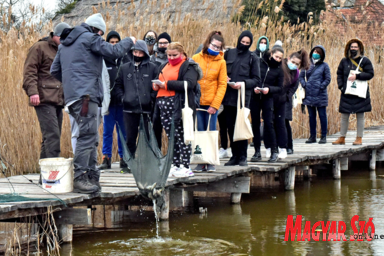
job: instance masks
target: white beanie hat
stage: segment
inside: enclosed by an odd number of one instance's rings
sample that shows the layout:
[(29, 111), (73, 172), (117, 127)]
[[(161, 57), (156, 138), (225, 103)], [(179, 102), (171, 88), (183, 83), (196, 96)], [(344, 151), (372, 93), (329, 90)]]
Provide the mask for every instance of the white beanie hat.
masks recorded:
[(283, 44), (281, 40), (277, 40), (275, 43), (275, 45), (282, 47)]
[(85, 23), (92, 27), (94, 27), (101, 30), (104, 34), (106, 30), (106, 24), (101, 14), (99, 13), (97, 13), (92, 15), (86, 19)]

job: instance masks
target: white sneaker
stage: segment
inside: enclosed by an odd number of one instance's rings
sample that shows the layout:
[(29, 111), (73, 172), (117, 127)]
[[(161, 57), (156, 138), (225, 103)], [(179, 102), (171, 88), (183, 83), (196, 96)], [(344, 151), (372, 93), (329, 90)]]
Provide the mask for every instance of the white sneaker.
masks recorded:
[(287, 156), (287, 152), (286, 148), (281, 148), (279, 152), (278, 158), (283, 159), (285, 159)]
[(271, 154), (271, 148), (267, 148), (266, 151), (266, 158), (270, 158)]
[(225, 149), (221, 148), (220, 147), (219, 154), (219, 158), (222, 159), (226, 157), (227, 151)]
[(194, 174), (190, 167), (189, 168), (185, 168), (182, 164), (179, 169), (180, 171), (184, 171), (187, 177), (193, 177), (194, 175)]
[(171, 169), (170, 170), (168, 178), (169, 177), (173, 177), (173, 175), (172, 174), (180, 169), (176, 166), (172, 165), (171, 164)]
[(227, 150), (227, 157), (230, 158), (233, 156), (232, 153), (232, 152), (231, 148), (227, 148), (226, 152)]

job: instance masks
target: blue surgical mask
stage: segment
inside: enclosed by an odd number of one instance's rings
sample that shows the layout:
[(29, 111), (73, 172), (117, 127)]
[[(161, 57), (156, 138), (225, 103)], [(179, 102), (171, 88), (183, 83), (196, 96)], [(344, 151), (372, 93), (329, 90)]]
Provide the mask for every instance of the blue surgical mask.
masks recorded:
[(313, 53), (312, 57), (314, 58), (312, 59), (319, 60), (321, 56), (319, 56), (321, 55), (317, 53)]
[(211, 56), (216, 56), (221, 52), (219, 51), (215, 51), (209, 48), (208, 49), (208, 54), (213, 55)]
[(266, 44), (260, 44), (259, 47), (260, 51), (263, 52), (266, 50), (267, 46)]
[(289, 60), (288, 63), (288, 68), (291, 70), (297, 70), (297, 66), (291, 62)]

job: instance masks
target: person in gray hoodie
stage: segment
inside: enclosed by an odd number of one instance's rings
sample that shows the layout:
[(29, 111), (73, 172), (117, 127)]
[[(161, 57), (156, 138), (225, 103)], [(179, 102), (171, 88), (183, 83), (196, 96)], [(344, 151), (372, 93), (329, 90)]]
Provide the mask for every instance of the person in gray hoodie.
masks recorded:
[(150, 61), (150, 56), (146, 42), (142, 40), (138, 40), (132, 49), (133, 59), (129, 62), (121, 66), (115, 82), (115, 90), (116, 98), (120, 100), (123, 104), (124, 121), (124, 125), (127, 136), (127, 146), (131, 154), (134, 155), (136, 150), (136, 142), (141, 115), (142, 115), (146, 124), (144, 126), (146, 129), (148, 136), (148, 124), (155, 101), (156, 93), (152, 88), (152, 80), (156, 79), (158, 68), (156, 64)]
[(60, 39), (61, 43), (57, 54), (51, 67), (51, 74), (60, 81), (62, 81), (64, 93), (64, 100), (69, 110), (70, 115), (74, 117), (79, 127), (79, 136), (77, 140), (76, 151), (74, 157), (74, 192), (91, 194), (101, 190), (99, 182), (100, 174), (96, 167), (96, 158), (98, 142), (98, 127), (97, 118), (99, 114), (99, 108), (102, 104), (103, 98), (102, 72), (103, 66), (103, 58), (107, 57), (116, 59), (122, 57), (133, 45), (135, 38), (125, 38), (117, 44), (112, 45), (103, 40), (101, 36), (105, 33), (106, 26), (101, 14), (97, 13), (88, 18), (84, 23), (71, 29), (65, 29), (61, 35)]

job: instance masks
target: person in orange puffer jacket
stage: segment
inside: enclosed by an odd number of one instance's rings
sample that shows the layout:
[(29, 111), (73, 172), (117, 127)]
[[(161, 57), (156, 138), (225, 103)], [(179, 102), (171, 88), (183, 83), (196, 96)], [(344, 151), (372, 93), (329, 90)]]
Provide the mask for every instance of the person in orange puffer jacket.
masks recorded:
[[(199, 64), (203, 72), (203, 78), (199, 81), (201, 88), (200, 108), (206, 109), (208, 111), (197, 111), (198, 129), (200, 131), (205, 131), (208, 126), (209, 115), (211, 115), (210, 126), (210, 130), (216, 130), (218, 111), (225, 94), (227, 86), (227, 76), (226, 63), (224, 59), (224, 55), (222, 51), (225, 46), (224, 40), (220, 32), (210, 33), (203, 45), (203, 48), (201, 52), (193, 56), (192, 59)], [(199, 172), (203, 171), (214, 172), (216, 167), (212, 165), (204, 165), (200, 164), (193, 170)]]

